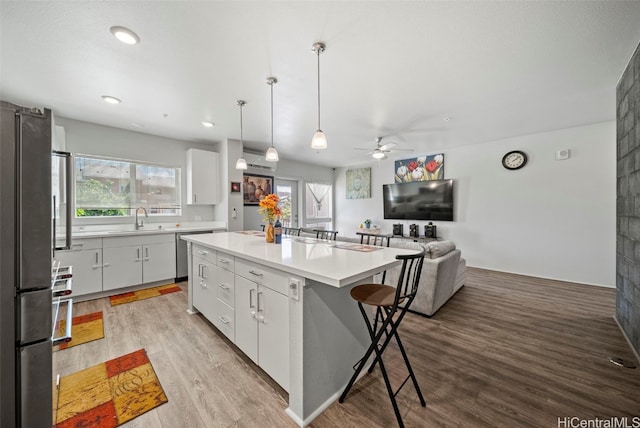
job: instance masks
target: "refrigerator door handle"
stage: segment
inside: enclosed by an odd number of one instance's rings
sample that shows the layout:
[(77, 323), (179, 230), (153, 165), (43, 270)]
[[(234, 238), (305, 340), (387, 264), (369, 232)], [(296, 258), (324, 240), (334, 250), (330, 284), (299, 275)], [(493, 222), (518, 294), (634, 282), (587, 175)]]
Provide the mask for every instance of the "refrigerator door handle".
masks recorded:
[[(55, 250), (67, 250), (71, 249), (72, 233), (72, 215), (73, 217), (71, 198), (73, 188), (72, 177), (72, 169), (73, 165), (71, 153), (67, 152), (57, 151), (54, 150), (52, 155), (65, 158), (65, 190), (66, 194), (65, 215), (66, 222), (65, 227), (65, 245), (61, 247), (57, 247), (55, 244), (55, 216), (54, 219), (54, 246)], [(54, 207), (55, 205), (55, 198), (54, 200)]]

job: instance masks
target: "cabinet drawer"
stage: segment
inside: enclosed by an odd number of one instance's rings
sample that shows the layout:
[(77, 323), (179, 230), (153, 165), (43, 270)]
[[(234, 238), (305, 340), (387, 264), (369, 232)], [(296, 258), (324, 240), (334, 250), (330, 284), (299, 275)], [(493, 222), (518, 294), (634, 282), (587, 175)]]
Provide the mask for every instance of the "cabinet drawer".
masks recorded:
[(234, 300), (235, 290), (234, 280), (235, 276), (234, 273), (226, 270), (222, 268), (218, 268), (217, 276), (216, 280), (217, 294), (218, 299), (222, 301), (228, 305), (233, 308), (235, 307), (235, 298)]
[(145, 245), (163, 243), (171, 242), (175, 243), (175, 234), (164, 233), (162, 234), (150, 234), (114, 237), (103, 238), (103, 248), (111, 248), (128, 246), (139, 245)]
[(192, 254), (196, 257), (198, 257), (203, 260), (216, 265), (216, 251), (204, 247), (193, 245), (192, 248)]
[(218, 299), (216, 303), (216, 309), (217, 309), (215, 317), (212, 321), (215, 326), (233, 342), (235, 341), (235, 318), (234, 309), (230, 307), (222, 301)]
[(217, 260), (216, 262), (217, 266), (218, 266), (231, 272), (234, 272), (234, 266), (235, 262), (234, 257), (224, 253), (217, 253)]
[(102, 249), (102, 238), (97, 238), (77, 239), (73, 238), (72, 241), (70, 250), (64, 250), (67, 251), (77, 251), (93, 249)]
[(256, 283), (267, 287), (288, 297), (288, 282), (290, 275), (278, 270), (261, 265), (249, 262), (238, 258), (235, 263), (235, 273)]

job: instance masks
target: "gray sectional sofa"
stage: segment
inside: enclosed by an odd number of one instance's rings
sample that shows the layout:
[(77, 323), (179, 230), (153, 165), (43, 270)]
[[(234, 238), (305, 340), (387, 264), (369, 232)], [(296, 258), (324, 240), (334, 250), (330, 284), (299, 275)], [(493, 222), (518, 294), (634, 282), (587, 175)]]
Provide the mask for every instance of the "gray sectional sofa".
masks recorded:
[[(418, 250), (425, 248), (426, 254), (417, 294), (409, 310), (429, 318), (440, 308), (463, 286), (465, 281), (466, 261), (461, 256), (461, 252), (452, 241), (432, 241), (428, 243), (421, 243), (405, 239), (392, 239), (390, 246), (400, 248), (410, 248)], [(396, 268), (387, 271), (385, 284), (395, 286), (397, 282), (400, 268)], [(360, 242), (359, 238), (347, 238), (338, 236), (338, 240), (354, 242)], [(380, 283), (383, 275), (379, 274), (374, 276), (374, 282)]]
[[(465, 281), (466, 261), (461, 256), (461, 252), (452, 241), (434, 241), (424, 244), (401, 240), (395, 241), (391, 240), (391, 247), (414, 248), (418, 250), (424, 246), (426, 254), (416, 297), (411, 305), (410, 310), (419, 314), (430, 317), (440, 308), (463, 286)], [(385, 284), (396, 286), (400, 269), (397, 267), (387, 271)], [(375, 275), (374, 281), (380, 282), (381, 275)]]

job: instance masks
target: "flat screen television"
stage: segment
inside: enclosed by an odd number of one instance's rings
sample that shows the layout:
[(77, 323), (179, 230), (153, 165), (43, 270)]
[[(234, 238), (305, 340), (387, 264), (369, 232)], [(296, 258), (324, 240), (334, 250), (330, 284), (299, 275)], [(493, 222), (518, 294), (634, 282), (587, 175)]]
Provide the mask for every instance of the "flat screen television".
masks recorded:
[(453, 179), (447, 180), (419, 181), (407, 183), (383, 185), (384, 213), (384, 219), (447, 221), (453, 221), (454, 202), (453, 197)]

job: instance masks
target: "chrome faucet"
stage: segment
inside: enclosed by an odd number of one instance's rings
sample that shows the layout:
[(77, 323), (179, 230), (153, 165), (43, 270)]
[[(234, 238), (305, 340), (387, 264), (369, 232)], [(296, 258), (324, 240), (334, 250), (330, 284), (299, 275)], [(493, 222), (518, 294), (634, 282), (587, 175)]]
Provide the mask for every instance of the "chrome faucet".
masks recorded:
[(145, 217), (148, 217), (148, 214), (146, 208), (142, 207), (140, 207), (136, 209), (135, 214), (135, 230), (139, 230), (140, 228), (144, 227), (144, 223), (143, 220), (138, 221), (138, 213), (141, 209), (144, 211)]

